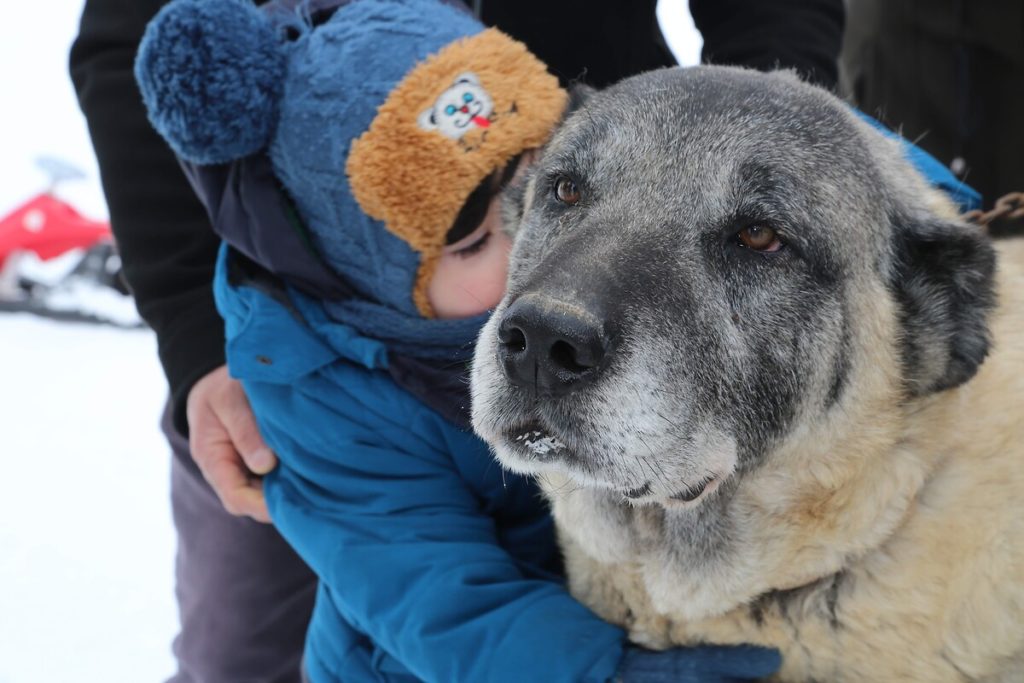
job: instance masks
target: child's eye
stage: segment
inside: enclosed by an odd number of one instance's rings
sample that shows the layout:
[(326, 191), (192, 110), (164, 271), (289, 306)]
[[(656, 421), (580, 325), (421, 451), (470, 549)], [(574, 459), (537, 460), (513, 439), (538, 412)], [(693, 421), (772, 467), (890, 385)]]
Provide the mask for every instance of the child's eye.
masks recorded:
[(467, 92), (463, 94), (463, 100), (468, 103), (472, 101), (473, 100), (473, 96), (471, 93)]
[(454, 115), (457, 109), (454, 105), (448, 105), (445, 109), (445, 113), (449, 115), (449, 116)]
[(453, 252), (455, 255), (461, 258), (465, 258), (473, 255), (481, 251), (488, 241), (492, 233), (492, 232), (488, 230), (483, 233), (480, 238), (468, 245)]

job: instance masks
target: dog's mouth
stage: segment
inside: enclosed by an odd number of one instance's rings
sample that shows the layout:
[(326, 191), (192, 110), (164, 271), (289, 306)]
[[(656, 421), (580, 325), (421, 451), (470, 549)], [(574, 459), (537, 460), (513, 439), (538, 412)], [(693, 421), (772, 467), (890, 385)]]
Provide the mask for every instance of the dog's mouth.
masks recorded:
[[(530, 463), (539, 469), (556, 462), (567, 465), (572, 469), (586, 468), (580, 456), (567, 445), (568, 438), (558, 436), (555, 432), (538, 420), (531, 420), (505, 430), (503, 439), (505, 447), (520, 463)], [(684, 510), (696, 507), (711, 496), (728, 477), (728, 473), (708, 472), (691, 482), (684, 482), (681, 488), (673, 492), (660, 481), (657, 486), (653, 481), (648, 481), (638, 487), (629, 488), (611, 487), (621, 493), (625, 501), (633, 505), (657, 504), (670, 509)], [(587, 471), (589, 480), (595, 473)]]
[(669, 509), (688, 509), (699, 505), (716, 491), (724, 480), (722, 476), (715, 474), (711, 474), (695, 484), (687, 486), (684, 490), (670, 496), (663, 504)]
[(659, 495), (655, 493), (651, 482), (647, 482), (640, 487), (623, 491), (623, 496), (632, 504), (657, 503), (667, 508), (678, 509), (685, 509), (694, 507), (707, 498), (718, 488), (723, 478), (716, 474), (709, 474), (695, 483), (686, 485), (680, 490), (667, 496)]
[(504, 439), (509, 448), (519, 456), (529, 460), (535, 460), (543, 462), (567, 455), (568, 449), (563, 440), (556, 436), (546, 427), (538, 421), (530, 421), (506, 430)]

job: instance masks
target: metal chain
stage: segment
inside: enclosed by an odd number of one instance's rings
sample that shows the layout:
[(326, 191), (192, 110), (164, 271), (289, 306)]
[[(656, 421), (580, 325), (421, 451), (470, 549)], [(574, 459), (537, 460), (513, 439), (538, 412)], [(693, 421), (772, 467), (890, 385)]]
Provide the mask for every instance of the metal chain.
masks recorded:
[(998, 199), (991, 210), (987, 212), (975, 210), (963, 214), (962, 218), (983, 228), (987, 228), (992, 222), (1006, 218), (1013, 219), (1024, 218), (1024, 192), (1011, 192)]

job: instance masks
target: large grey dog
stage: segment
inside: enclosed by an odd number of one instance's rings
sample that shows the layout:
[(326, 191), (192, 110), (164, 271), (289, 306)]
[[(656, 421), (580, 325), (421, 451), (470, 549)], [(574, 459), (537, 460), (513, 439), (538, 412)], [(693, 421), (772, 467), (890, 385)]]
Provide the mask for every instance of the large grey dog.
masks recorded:
[(833, 96), (788, 75), (703, 66), (646, 73), (590, 97), (556, 134), (507, 212), (515, 240), (506, 296), (479, 338), (473, 372), (473, 421), (505, 467), (539, 476), (558, 522), (574, 595), (651, 647), (694, 642), (758, 642), (783, 649), (782, 681), (1024, 681), (1024, 240), (994, 245), (975, 227), (959, 221), (953, 208), (906, 162), (899, 144), (880, 135)]

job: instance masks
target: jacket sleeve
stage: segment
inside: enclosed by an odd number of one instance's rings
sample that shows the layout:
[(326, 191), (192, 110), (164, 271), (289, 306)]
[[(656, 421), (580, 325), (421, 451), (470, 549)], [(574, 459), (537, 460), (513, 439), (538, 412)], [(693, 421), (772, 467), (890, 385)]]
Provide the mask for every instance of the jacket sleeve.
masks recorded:
[(837, 61), (841, 46), (845, 15), (843, 0), (690, 0), (690, 9), (696, 26), (703, 36), (702, 61), (706, 63), (745, 66), (761, 70), (792, 68), (813, 83), (832, 89), (836, 87), (838, 76)]
[(171, 151), (148, 123), (132, 71), (137, 46), (148, 21), (164, 0), (89, 0), (85, 3), (78, 35), (70, 52), (70, 71), (98, 161), (113, 230), (122, 260), (124, 273), (142, 317), (156, 332), (160, 358), (171, 389), (176, 428), (187, 434), (184, 405), (192, 385), (206, 373), (224, 363), (223, 323), (214, 306), (211, 287), (218, 240), (211, 230), (205, 210), (195, 196)]
[[(267, 481), (268, 504), (276, 526), (316, 572), (341, 616), (424, 681), (572, 681), (604, 683), (613, 677), (623, 653), (624, 632), (603, 621), (570, 596), (562, 584), (540, 574), (501, 546), (511, 532), (517, 550), (530, 542), (495, 523), (495, 514), (516, 507), (516, 501), (486, 501), (466, 485), (497, 466), (482, 452), (478, 471), (460, 473), (443, 443), (438, 418), (392, 387), (386, 396), (378, 386), (349, 377), (335, 384), (356, 395), (373, 396), (375, 409), (344, 418), (301, 386), (246, 385), (264, 433), (281, 458), (281, 466)], [(316, 620), (308, 636), (313, 649), (330, 647), (330, 634), (316, 633)], [(302, 433), (288, 426), (285, 412), (304, 416)], [(504, 494), (536, 497), (535, 489), (509, 486)], [(352, 403), (351, 399), (335, 395), (328, 403), (333, 407)], [(545, 534), (544, 542), (550, 550), (555, 539)]]

